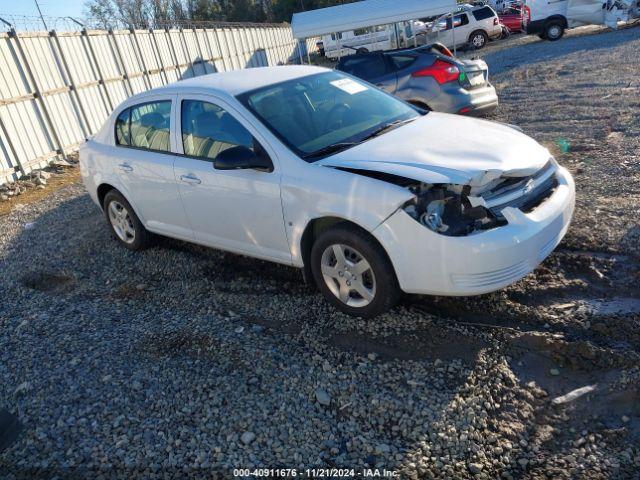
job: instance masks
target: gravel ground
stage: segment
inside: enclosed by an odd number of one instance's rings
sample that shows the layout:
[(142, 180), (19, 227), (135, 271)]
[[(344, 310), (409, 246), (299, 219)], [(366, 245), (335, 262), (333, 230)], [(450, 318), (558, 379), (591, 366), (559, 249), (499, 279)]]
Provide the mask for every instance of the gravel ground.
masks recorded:
[[(504, 291), (473, 298), (407, 297), (396, 310), (371, 322), (353, 319), (331, 310), (317, 293), (305, 287), (297, 270), (165, 239), (143, 253), (130, 253), (114, 242), (101, 215), (78, 183), (57, 190), (40, 202), (15, 207), (0, 222), (0, 406), (16, 414), (26, 427), (18, 441), (0, 456), (0, 478), (220, 478), (230, 476), (233, 468), (276, 467), (305, 469), (314, 467), (383, 468), (396, 471), (399, 478), (639, 478), (640, 464), (640, 157), (640, 27), (614, 32), (577, 30), (555, 44), (521, 36), (483, 51), (503, 101), (494, 119), (519, 125), (550, 148), (575, 175), (579, 195), (574, 223), (559, 248), (533, 273)], [(578, 398), (559, 397), (575, 389), (596, 386)]]

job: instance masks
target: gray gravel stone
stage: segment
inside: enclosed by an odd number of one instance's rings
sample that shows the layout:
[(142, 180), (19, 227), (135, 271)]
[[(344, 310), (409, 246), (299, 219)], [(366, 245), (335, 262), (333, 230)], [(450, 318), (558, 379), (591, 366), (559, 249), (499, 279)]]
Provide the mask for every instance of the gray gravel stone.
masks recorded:
[(329, 394), (323, 389), (321, 388), (317, 388), (315, 392), (315, 396), (318, 403), (324, 406), (329, 406), (331, 402), (331, 398)]

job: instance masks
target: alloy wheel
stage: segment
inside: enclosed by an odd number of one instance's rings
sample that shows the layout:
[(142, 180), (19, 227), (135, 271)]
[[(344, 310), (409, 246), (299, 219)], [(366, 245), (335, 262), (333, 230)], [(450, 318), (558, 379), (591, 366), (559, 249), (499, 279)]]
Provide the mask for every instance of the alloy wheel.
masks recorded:
[(472, 42), (475, 48), (481, 48), (484, 46), (485, 40), (483, 35), (479, 34), (478, 34), (473, 37)]
[(112, 227), (119, 239), (128, 244), (135, 242), (135, 228), (127, 208), (117, 201), (114, 200), (109, 203), (108, 210), (108, 216)]
[(321, 270), (325, 283), (331, 292), (343, 303), (352, 307), (363, 307), (372, 302), (376, 294), (376, 279), (370, 264), (362, 254), (352, 247), (342, 244), (334, 244), (327, 247), (324, 251), (321, 258)]

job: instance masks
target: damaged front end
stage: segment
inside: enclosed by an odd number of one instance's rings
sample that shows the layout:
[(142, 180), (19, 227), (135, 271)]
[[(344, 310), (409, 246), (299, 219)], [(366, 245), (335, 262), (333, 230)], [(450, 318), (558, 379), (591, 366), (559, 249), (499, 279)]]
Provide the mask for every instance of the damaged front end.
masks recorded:
[(554, 159), (550, 159), (545, 166), (533, 175), (523, 175), (521, 171), (500, 174), (485, 172), (482, 178), (473, 180), (466, 185), (413, 183), (405, 186), (416, 196), (403, 206), (404, 211), (421, 224), (434, 232), (449, 236), (467, 236), (504, 225), (508, 223), (503, 212), (507, 207), (516, 208), (526, 213), (533, 210), (552, 194), (558, 184), (556, 177), (557, 165)]
[(489, 210), (482, 206), (472, 206), (469, 199), (472, 187), (451, 184), (439, 185), (419, 184), (409, 188), (415, 195), (414, 199), (404, 205), (404, 211), (417, 221), (434, 232), (450, 236), (462, 236), (469, 235), (474, 232), (496, 227), (506, 222), (495, 217)]

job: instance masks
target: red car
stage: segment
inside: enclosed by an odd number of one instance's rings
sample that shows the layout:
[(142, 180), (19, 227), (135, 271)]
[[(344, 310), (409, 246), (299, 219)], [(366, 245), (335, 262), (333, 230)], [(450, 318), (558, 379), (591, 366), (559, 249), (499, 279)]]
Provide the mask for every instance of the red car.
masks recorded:
[(523, 11), (518, 8), (510, 8), (498, 14), (500, 22), (508, 28), (511, 33), (518, 33), (524, 31), (524, 18)]

